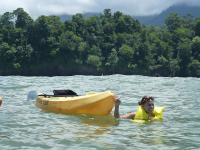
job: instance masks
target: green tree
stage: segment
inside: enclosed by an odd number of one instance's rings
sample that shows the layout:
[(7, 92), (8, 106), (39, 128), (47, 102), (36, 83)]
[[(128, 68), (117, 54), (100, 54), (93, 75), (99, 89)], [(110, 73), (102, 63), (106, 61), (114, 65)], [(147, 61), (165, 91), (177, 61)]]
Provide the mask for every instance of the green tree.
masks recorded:
[(134, 53), (133, 48), (128, 46), (124, 44), (119, 48), (119, 54), (127, 60), (129, 60), (133, 58)]
[(15, 22), (15, 26), (16, 28), (27, 29), (28, 26), (33, 23), (33, 19), (29, 16), (29, 14), (24, 11), (23, 8), (19, 8), (15, 10), (14, 9), (13, 13), (16, 19)]
[(107, 59), (107, 61), (105, 65), (110, 67), (108, 68), (111, 69), (111, 72), (114, 73), (116, 67), (117, 67), (119, 59), (118, 57), (118, 53), (117, 53), (116, 49), (113, 48)]
[(137, 22), (139, 21), (135, 21), (130, 15), (125, 15), (118, 11), (115, 14), (114, 12), (114, 16), (113, 16), (115, 24), (116, 29), (115, 30), (116, 33), (126, 33), (133, 34), (134, 32), (138, 32), (139, 29), (140, 31), (141, 27), (140, 23)]
[(116, 22), (123, 14), (122, 12), (118, 11), (114, 13), (113, 17)]
[(47, 51), (51, 52), (48, 54), (54, 57), (57, 53), (59, 50), (59, 45), (57, 40), (56, 37), (50, 36), (49, 38), (48, 36), (46, 43), (47, 41), (48, 48), (49, 50)]
[(61, 36), (59, 36), (59, 58), (61, 58), (62, 62), (70, 62), (71, 64), (75, 62), (77, 58), (78, 57), (79, 57), (78, 49), (80, 45), (81, 42), (83, 41), (82, 38), (76, 35), (72, 32), (70, 31), (66, 31), (66, 32), (61, 34)]
[(181, 27), (182, 23), (182, 21), (180, 17), (179, 15), (178, 17), (178, 13), (170, 13), (169, 16), (165, 17), (165, 20), (164, 21), (170, 31), (173, 32), (175, 30), (176, 30)]
[(35, 52), (34, 51), (35, 55), (37, 52), (37, 58), (39, 55), (43, 58), (41, 58), (42, 61), (46, 60), (47, 62), (51, 60), (51, 56), (50, 58), (49, 55), (55, 53), (55, 50), (59, 48), (59, 47), (58, 43), (59, 39), (58, 37), (60, 36), (62, 29), (60, 30), (61, 25), (60, 18), (57, 16), (51, 15), (53, 16), (40, 16), (33, 24), (29, 26), (28, 30), (29, 34), (29, 40), (28, 44), (31, 44)]
[(194, 59), (198, 59), (196, 60), (200, 61), (200, 37), (199, 36), (195, 36), (197, 37), (194, 37), (191, 44), (192, 52)]
[(158, 36), (162, 41), (168, 43), (171, 47), (173, 44), (172, 45), (173, 41), (172, 38), (173, 40), (173, 34), (166, 29), (162, 29), (164, 30), (160, 30), (162, 31), (158, 33)]
[(104, 34), (108, 36), (112, 35), (115, 30), (115, 26), (111, 12), (111, 9), (104, 9), (104, 14), (101, 14), (100, 12), (100, 18), (102, 26), (103, 32)]
[(141, 37), (142, 43), (149, 41), (148, 40), (149, 35), (148, 30), (149, 29), (146, 28), (142, 29), (141, 33)]
[(124, 44), (126, 44), (126, 34), (125, 33), (123, 34), (119, 33), (118, 35), (117, 33), (117, 39), (116, 48), (118, 49)]
[(7, 66), (5, 66), (11, 70), (16, 68), (16, 70), (19, 66), (20, 68), (20, 65), (16, 65), (17, 62), (18, 64), (16, 55), (17, 51), (15, 47), (10, 47), (10, 49), (6, 51), (4, 55), (5, 59), (6, 63), (7, 61)]
[(183, 15), (183, 21), (182, 22), (184, 27), (187, 28), (193, 28), (194, 24), (194, 20), (193, 19), (192, 20), (193, 16), (191, 13), (186, 14), (188, 15)]
[(61, 56), (65, 54), (70, 55), (71, 53), (69, 52), (75, 50), (75, 47), (73, 42), (72, 41), (72, 37), (74, 34), (74, 33), (70, 31), (66, 31), (64, 34), (63, 32), (59, 38), (59, 46), (61, 50), (60, 52), (64, 52), (65, 53), (61, 53)]
[(60, 17), (53, 15), (49, 16), (48, 17), (48, 27), (47, 25), (48, 36), (52, 36), (56, 38), (57, 39), (59, 38), (57, 37), (61, 34), (60, 27), (61, 26)]
[(47, 56), (48, 53), (46, 53), (46, 41), (49, 35), (48, 31), (48, 27), (49, 19), (47, 16), (42, 16), (38, 17), (34, 23), (34, 24), (31, 29), (33, 30), (29, 30), (30, 34), (28, 35), (32, 37), (29, 44), (34, 45), (34, 49), (40, 53), (43, 57)]
[(179, 73), (180, 69), (179, 63), (177, 59), (172, 59), (170, 62), (170, 74), (173, 78), (174, 77)]
[(196, 77), (200, 77), (200, 62), (196, 59), (192, 60), (192, 61), (190, 65), (191, 75)]
[(104, 9), (104, 12), (103, 10), (104, 14), (100, 13), (100, 18), (103, 26), (107, 23), (112, 23), (112, 18), (111, 9)]
[(86, 19), (86, 23), (84, 24), (86, 24), (86, 28), (87, 32), (91, 35), (92, 33), (96, 35), (101, 35), (101, 30), (100, 32), (101, 28), (100, 30), (101, 26), (100, 19), (98, 16), (92, 16)]
[(200, 36), (200, 19), (199, 19), (196, 24), (194, 30), (195, 28), (195, 34), (196, 36)]
[(178, 56), (177, 56), (180, 61), (180, 70), (181, 76), (188, 76), (190, 75), (189, 64), (191, 61), (192, 50), (191, 49), (191, 41), (188, 39), (183, 39), (181, 40), (183, 41), (179, 42), (178, 46), (179, 45), (177, 49), (178, 49)]
[(114, 33), (115, 27), (113, 23), (106, 22), (108, 23), (104, 24), (103, 29), (104, 34), (110, 36), (108, 35), (112, 35)]
[(78, 48), (78, 50), (80, 58), (78, 59), (82, 60), (83, 63), (87, 58), (87, 53), (88, 55), (87, 50), (88, 48), (89, 50), (89, 45), (85, 42), (81, 42)]
[(127, 32), (127, 28), (128, 24), (126, 22), (124, 18), (124, 16), (122, 13), (121, 16), (119, 12), (116, 13), (118, 14), (114, 14), (115, 21), (116, 25), (116, 33), (122, 33)]
[(75, 24), (76, 30), (76, 35), (78, 36), (82, 36), (84, 32), (85, 28), (85, 19), (81, 13), (77, 13), (77, 14), (72, 16), (72, 20)]
[(153, 55), (151, 53), (151, 48), (148, 42), (143, 42), (145, 43), (140, 43), (138, 49), (137, 57), (138, 63), (138, 69), (140, 69), (143, 73), (148, 74), (146, 73), (150, 73), (151, 69), (151, 66), (153, 62)]
[(159, 64), (158, 66), (160, 71), (161, 71), (162, 74), (167, 75), (169, 70), (169, 62), (165, 57), (161, 55), (162, 56), (158, 56), (158, 60)]
[(30, 62), (31, 58), (31, 57), (34, 50), (30, 44), (28, 45), (27, 46), (26, 52), (26, 56)]
[(9, 47), (8, 43), (3, 42), (0, 46), (0, 53), (1, 61), (0, 65), (4, 68), (5, 65), (6, 67), (6, 65), (10, 60), (9, 61), (9, 56), (7, 55), (7, 51), (11, 50), (10, 49), (10, 45)]
[(65, 22), (64, 21), (65, 29), (73, 32), (76, 33), (76, 27), (75, 22), (74, 22), (71, 20), (67, 20)]
[(101, 49), (98, 47), (94, 45), (93, 46), (88, 52), (90, 55), (95, 55), (101, 57), (102, 53), (101, 54)]
[(94, 55), (89, 55), (87, 61), (87, 63), (91, 65), (96, 67), (100, 67), (102, 64), (99, 57)]
[(8, 28), (9, 30), (14, 28), (14, 24), (12, 20), (14, 19), (13, 13), (7, 12), (5, 13), (1, 16), (0, 21), (1, 26), (5, 26), (7, 30)]
[(185, 36), (185, 31), (183, 29), (179, 28), (180, 29), (175, 30), (173, 34), (172, 35), (172, 42), (173, 40), (172, 45), (174, 49), (174, 53), (173, 57), (174, 59), (177, 58), (178, 53), (178, 49), (177, 49), (179, 45), (180, 41), (181, 43), (182, 38), (186, 37)]

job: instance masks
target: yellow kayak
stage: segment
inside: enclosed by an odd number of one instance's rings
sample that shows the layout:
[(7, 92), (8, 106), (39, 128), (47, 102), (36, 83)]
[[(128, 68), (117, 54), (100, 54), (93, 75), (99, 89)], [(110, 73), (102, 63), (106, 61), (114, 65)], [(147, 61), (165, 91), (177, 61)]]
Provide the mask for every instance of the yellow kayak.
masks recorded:
[(50, 95), (52, 96), (47, 96), (40, 94), (37, 98), (35, 102), (35, 105), (39, 108), (43, 110), (56, 112), (67, 113), (81, 113), (86, 114), (103, 115), (107, 115), (111, 112), (113, 107), (115, 106), (114, 99), (116, 98), (115, 94), (111, 91), (107, 91), (100, 93), (96, 93), (92, 92), (88, 93), (84, 96), (59, 96)]

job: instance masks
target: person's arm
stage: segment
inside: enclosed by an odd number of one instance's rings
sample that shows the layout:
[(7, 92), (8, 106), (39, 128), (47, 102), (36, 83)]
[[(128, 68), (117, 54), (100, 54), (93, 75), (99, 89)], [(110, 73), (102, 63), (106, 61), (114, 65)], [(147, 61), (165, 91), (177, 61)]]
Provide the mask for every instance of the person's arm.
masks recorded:
[(126, 114), (128, 115), (120, 116), (120, 118), (125, 119), (134, 119), (134, 118), (136, 114), (136, 112), (131, 112), (133, 113)]
[(118, 118), (127, 119), (134, 119), (134, 118), (136, 114), (135, 112), (122, 116), (120, 116), (119, 111), (119, 106), (121, 102), (120, 97), (119, 97), (115, 99), (115, 104), (114, 117)]
[(2, 103), (2, 98), (0, 96), (0, 107)]
[(119, 111), (119, 106), (121, 102), (120, 97), (117, 97), (115, 100), (115, 104), (114, 117), (119, 118), (120, 118)]

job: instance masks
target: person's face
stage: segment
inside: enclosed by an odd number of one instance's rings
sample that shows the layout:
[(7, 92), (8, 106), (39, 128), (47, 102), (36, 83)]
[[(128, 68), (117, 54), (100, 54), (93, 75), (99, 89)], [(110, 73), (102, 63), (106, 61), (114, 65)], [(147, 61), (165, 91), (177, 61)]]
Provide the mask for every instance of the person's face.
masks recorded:
[(150, 99), (151, 100), (146, 101), (142, 106), (144, 110), (145, 110), (147, 114), (151, 114), (153, 112), (154, 108), (154, 100)]

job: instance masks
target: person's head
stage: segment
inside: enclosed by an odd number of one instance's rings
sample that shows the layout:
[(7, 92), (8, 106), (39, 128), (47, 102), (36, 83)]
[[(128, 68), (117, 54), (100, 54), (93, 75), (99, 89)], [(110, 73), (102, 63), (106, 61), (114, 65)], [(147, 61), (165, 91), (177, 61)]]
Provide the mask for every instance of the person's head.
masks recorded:
[(149, 96), (145, 96), (141, 99), (142, 100), (137, 103), (142, 106), (142, 107), (146, 112), (147, 114), (151, 114), (153, 112), (154, 108), (154, 98)]

